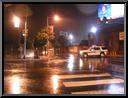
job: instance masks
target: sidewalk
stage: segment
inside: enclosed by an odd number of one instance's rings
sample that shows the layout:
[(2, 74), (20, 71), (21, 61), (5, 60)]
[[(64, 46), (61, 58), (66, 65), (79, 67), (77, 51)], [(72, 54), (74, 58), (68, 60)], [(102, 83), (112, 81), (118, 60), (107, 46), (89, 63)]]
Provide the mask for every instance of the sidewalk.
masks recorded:
[(124, 55), (106, 55), (106, 57), (110, 57), (119, 58), (124, 58)]
[(112, 64), (120, 65), (124, 65), (124, 58), (125, 60), (124, 56), (120, 55), (116, 55), (118, 56), (111, 56), (109, 62)]
[(108, 62), (110, 63), (106, 66), (109, 67), (107, 69), (112, 72), (122, 73), (123, 74), (125, 69), (124, 69), (126, 65), (125, 66), (123, 61), (121, 61), (112, 60)]
[(109, 59), (108, 70), (115, 73), (119, 73), (123, 74), (124, 72), (124, 65), (125, 67), (124, 62), (124, 58), (125, 60), (124, 55), (107, 55), (107, 57), (111, 58)]
[(37, 58), (25, 58), (25, 59), (12, 56), (10, 57), (4, 58), (4, 61), (24, 61), (37, 60), (46, 60), (46, 58), (41, 58), (43, 59)]
[[(30, 60), (38, 61), (43, 60), (44, 61), (48, 61), (48, 57), (49, 56), (39, 56), (39, 58), (27, 58), (25, 59), (13, 57), (8, 58), (4, 58), (4, 61), (32, 61)], [(50, 56), (49, 60), (50, 59), (51, 60), (57, 59), (61, 59), (61, 57), (57, 56)]]

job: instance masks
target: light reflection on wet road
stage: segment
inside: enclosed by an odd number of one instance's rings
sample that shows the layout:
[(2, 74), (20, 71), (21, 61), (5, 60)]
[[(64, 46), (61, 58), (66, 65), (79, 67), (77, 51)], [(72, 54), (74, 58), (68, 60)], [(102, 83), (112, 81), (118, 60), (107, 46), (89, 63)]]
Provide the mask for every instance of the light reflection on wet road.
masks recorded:
[[(93, 92), (95, 94), (96, 91), (104, 89), (114, 89), (114, 90), (123, 87), (123, 79), (117, 79), (118, 81), (117, 83), (111, 84), (111, 81), (115, 79), (115, 78), (111, 76), (111, 74), (107, 72), (108, 59), (106, 58), (87, 58), (83, 59), (78, 57), (71, 54), (70, 54), (68, 58), (64, 59), (55, 59), (50, 61), (50, 65), (49, 66), (46, 64), (48, 63), (41, 60), (39, 61), (27, 61), (17, 62), (19, 61), (11, 62), (5, 62), (4, 71), (4, 93), (7, 94), (72, 94), (79, 93), (79, 95), (83, 89), (83, 91), (87, 90), (85, 88), (89, 89), (92, 91), (90, 92), (88, 91), (84, 92), (85, 94)], [(82, 83), (89, 81), (90, 81), (91, 84), (92, 82), (102, 78), (101, 82), (105, 82), (103, 84), (96, 86), (98, 85), (91, 85), (94, 87), (85, 87), (85, 84), (83, 87), (77, 88), (70, 87), (66, 87), (65, 83), (72, 83), (72, 81), (79, 82), (76, 84), (80, 86), (79, 81), (83, 82)], [(110, 91), (109, 90), (107, 91), (99, 91), (101, 92), (110, 93)], [(69, 80), (64, 80), (65, 77), (70, 77)], [(123, 93), (125, 92), (121, 89), (120, 92), (116, 91), (119, 93)], [(106, 84), (106, 81), (110, 82), (110, 85)], [(120, 85), (116, 85), (119, 84), (121, 84)], [(75, 76), (70, 76), (73, 75)], [(107, 79), (109, 80), (104, 80)], [(73, 89), (73, 93), (72, 91)]]

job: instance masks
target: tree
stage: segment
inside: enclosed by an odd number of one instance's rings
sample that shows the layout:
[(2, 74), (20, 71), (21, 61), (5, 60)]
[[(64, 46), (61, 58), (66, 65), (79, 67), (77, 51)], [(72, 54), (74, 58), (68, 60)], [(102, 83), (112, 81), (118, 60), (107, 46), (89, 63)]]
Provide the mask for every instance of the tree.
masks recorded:
[[(39, 32), (35, 35), (34, 42), (34, 46), (38, 52), (43, 50), (43, 52), (44, 50), (46, 55), (46, 49), (47, 47), (46, 46), (48, 43), (49, 40), (49, 48), (53, 48), (54, 47), (55, 39), (54, 35), (49, 33), (47, 28), (43, 28), (39, 31), (41, 32)], [(37, 52), (37, 54), (38, 54), (38, 53)]]
[(35, 35), (34, 42), (34, 47), (38, 48), (39, 49), (43, 48), (43, 46), (45, 46), (49, 40), (49, 44), (52, 46), (55, 46), (53, 45), (55, 41), (55, 39), (54, 35), (48, 33), (48, 32), (47, 28), (43, 28), (39, 31), (41, 32), (39, 32)]
[(27, 45), (26, 43), (27, 47), (26, 45), (27, 49), (34, 49), (34, 44), (33, 46), (34, 40), (32, 38), (28, 38), (27, 41)]
[(43, 47), (43, 46), (47, 44), (48, 38), (48, 36), (47, 29), (41, 29), (41, 31), (37, 33), (37, 34), (34, 39), (34, 47), (38, 48), (39, 49)]
[(64, 49), (65, 48), (66, 48), (68, 44), (68, 41), (66, 37), (62, 35), (57, 37), (56, 38), (53, 34), (49, 34), (47, 28), (42, 28), (44, 29), (40, 29), (42, 30), (36, 34), (34, 40), (34, 47), (38, 49), (38, 50), (42, 50), (42, 48), (46, 45), (47, 45), (48, 40), (49, 42), (49, 47), (52, 48), (50, 47), (54, 48), (52, 47), (57, 48), (61, 48), (62, 52)]
[(68, 41), (66, 37), (62, 35), (59, 36), (55, 38), (53, 38), (52, 43), (55, 48), (62, 48), (67, 47), (68, 43)]
[(60, 54), (62, 50), (63, 53), (68, 45), (68, 41), (66, 37), (62, 35), (59, 36), (53, 39), (53, 43), (52, 43), (56, 51), (57, 50), (59, 49)]
[(59, 35), (58, 41), (59, 41), (61, 46), (60, 47), (62, 48), (67, 47), (68, 43), (68, 41), (66, 37), (61, 35), (60, 37)]

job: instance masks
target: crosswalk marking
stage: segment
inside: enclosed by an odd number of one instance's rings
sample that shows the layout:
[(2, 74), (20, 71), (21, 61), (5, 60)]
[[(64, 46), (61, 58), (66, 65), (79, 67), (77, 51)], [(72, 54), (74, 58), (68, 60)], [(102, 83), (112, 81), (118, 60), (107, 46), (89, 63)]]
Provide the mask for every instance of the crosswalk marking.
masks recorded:
[(84, 78), (91, 77), (99, 77), (110, 76), (112, 75), (108, 73), (104, 73), (102, 74), (83, 74), (71, 75), (59, 75), (59, 79), (64, 79), (77, 78), (83, 78), (86, 77)]
[(71, 92), (71, 94), (124, 94), (124, 88), (122, 86), (120, 89), (119, 87), (116, 91), (114, 90), (99, 90), (87, 91), (75, 92)]
[[(69, 93), (74, 94), (124, 94), (124, 88), (123, 83), (124, 85), (124, 79), (118, 78), (119, 77), (114, 77), (109, 73), (106, 72), (102, 73), (93, 73), (89, 72), (91, 73), (82, 73), (66, 74), (60, 75), (58, 76), (61, 81), (62, 79), (62, 82), (64, 86), (64, 90)], [(109, 88), (111, 87), (112, 89)]]
[(125, 81), (123, 79), (115, 78), (113, 79), (107, 79), (99, 80), (91, 81), (93, 80), (89, 81), (84, 81), (70, 82), (64, 82), (62, 83), (66, 86), (64, 87), (71, 87), (84, 86), (97, 85), (105, 84), (118, 83), (122, 83)]

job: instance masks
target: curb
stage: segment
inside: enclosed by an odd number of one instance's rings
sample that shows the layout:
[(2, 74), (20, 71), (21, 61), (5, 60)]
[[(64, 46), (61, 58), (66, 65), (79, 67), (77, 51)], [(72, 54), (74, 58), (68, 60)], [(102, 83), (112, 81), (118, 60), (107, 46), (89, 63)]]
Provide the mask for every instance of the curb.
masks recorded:
[(123, 55), (106, 55), (106, 57), (116, 57), (123, 58), (125, 56)]
[(29, 61), (33, 60), (34, 61), (44, 60), (46, 59), (6, 59), (3, 61)]

